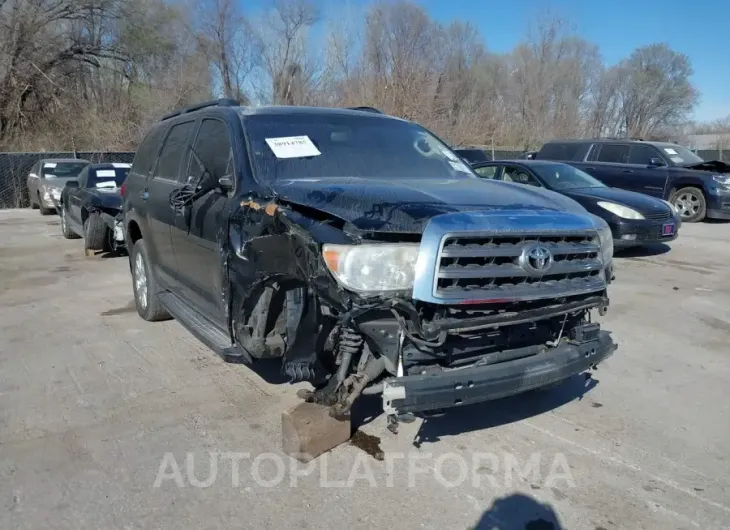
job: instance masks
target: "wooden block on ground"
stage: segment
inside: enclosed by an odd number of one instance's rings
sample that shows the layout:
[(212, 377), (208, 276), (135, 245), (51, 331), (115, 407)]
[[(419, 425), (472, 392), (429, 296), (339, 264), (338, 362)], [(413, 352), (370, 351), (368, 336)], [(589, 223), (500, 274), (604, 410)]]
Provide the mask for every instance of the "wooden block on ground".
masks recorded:
[(283, 452), (302, 462), (308, 462), (322, 454), (347, 441), (351, 436), (351, 419), (349, 414), (339, 418), (330, 417), (329, 407), (313, 403), (303, 402), (282, 414), (282, 444)]

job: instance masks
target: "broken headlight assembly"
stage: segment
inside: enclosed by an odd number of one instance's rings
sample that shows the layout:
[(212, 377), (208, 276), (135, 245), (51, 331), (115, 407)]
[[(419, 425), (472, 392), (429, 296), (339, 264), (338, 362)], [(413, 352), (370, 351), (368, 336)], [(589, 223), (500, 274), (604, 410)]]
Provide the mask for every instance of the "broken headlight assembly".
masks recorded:
[(370, 294), (382, 292), (407, 290), (412, 288), (414, 279), (416, 262), (419, 250), (419, 244), (396, 244), (382, 243), (380, 244), (345, 245), (335, 245), (327, 244), (323, 246), (322, 255), (328, 268), (335, 278), (343, 287), (356, 292)]

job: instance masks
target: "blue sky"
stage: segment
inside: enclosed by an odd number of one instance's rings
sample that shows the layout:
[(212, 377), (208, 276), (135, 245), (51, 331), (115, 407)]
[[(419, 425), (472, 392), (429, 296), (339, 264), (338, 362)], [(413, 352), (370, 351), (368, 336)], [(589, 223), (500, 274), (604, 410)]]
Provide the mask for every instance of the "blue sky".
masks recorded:
[(425, 7), (435, 19), (442, 21), (457, 19), (468, 19), (480, 29), (491, 51), (508, 52), (524, 34), (533, 16), (547, 9), (568, 20), (579, 34), (598, 45), (607, 63), (612, 64), (631, 53), (636, 47), (657, 42), (664, 42), (674, 49), (689, 56), (694, 69), (693, 83), (701, 92), (701, 99), (695, 113), (696, 120), (712, 120), (730, 115), (730, 35), (725, 34), (730, 22), (730, 0), (694, 0), (690, 2), (674, 0), (494, 0), (420, 0), (419, 4)]
[[(598, 45), (606, 63), (613, 64), (627, 56), (637, 47), (651, 43), (664, 42), (674, 49), (689, 56), (694, 70), (693, 82), (702, 94), (694, 118), (703, 121), (718, 119), (730, 115), (730, 36), (725, 33), (730, 22), (730, 0), (694, 0), (690, 2), (677, 0), (413, 0), (422, 6), (438, 21), (467, 20), (479, 28), (490, 50), (496, 52), (508, 52), (523, 38), (531, 22), (536, 21), (536, 16), (547, 11), (567, 20), (580, 35)], [(371, 2), (367, 0), (315, 0), (321, 7), (325, 17), (336, 17), (344, 10), (358, 12)], [(266, 5), (267, 0), (241, 0), (245, 6)]]

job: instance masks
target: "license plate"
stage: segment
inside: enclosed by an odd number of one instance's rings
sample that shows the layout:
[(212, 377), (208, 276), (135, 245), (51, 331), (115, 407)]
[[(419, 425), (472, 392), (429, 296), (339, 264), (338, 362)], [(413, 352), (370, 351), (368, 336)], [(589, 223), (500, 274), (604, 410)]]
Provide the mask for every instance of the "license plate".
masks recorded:
[(665, 236), (669, 236), (673, 235), (675, 230), (675, 226), (672, 222), (668, 224), (664, 224), (662, 228), (662, 235)]

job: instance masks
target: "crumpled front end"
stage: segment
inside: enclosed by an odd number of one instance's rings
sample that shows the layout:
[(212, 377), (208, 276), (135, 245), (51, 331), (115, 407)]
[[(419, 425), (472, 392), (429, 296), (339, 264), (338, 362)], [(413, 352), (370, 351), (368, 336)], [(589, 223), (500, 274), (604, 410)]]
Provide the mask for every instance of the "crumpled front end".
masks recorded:
[(395, 413), (441, 408), (501, 397), (556, 382), (598, 364), (616, 349), (608, 334), (591, 320), (592, 309), (604, 314), (609, 304), (606, 289), (613, 276), (611, 232), (603, 221), (588, 215), (527, 213), (512, 214), (462, 213), (437, 216), (428, 223), (420, 244), (411, 296), (389, 296), (382, 307), (364, 314), (357, 321), (358, 330), (363, 333), (372, 352), (384, 358), (387, 370), (393, 377), (365, 392), (382, 392), (386, 410)]

